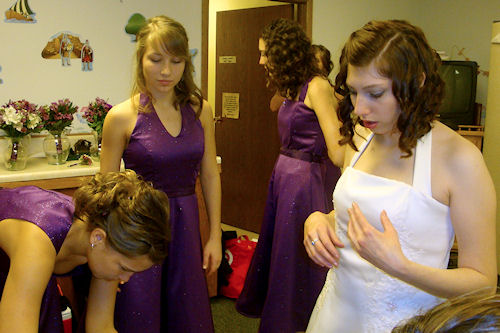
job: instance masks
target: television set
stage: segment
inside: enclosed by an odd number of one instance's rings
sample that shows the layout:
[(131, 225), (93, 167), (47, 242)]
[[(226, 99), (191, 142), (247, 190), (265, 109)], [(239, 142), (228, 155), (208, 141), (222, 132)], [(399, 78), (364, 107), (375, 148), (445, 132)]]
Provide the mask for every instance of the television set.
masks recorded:
[(445, 83), (445, 96), (438, 113), (439, 120), (446, 125), (457, 131), (459, 125), (477, 125), (475, 119), (475, 103), (477, 79), (478, 67), (477, 63), (473, 61), (442, 61), (439, 71), (441, 77)]

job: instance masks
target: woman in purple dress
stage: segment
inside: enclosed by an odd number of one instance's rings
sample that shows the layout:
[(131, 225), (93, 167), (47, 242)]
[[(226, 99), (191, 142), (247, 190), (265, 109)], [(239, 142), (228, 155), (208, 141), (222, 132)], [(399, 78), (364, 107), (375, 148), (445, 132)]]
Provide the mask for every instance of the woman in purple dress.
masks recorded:
[[(168, 257), (164, 263), (133, 277), (118, 296), (115, 314), (115, 323), (120, 332), (208, 332), (214, 332), (205, 275), (217, 271), (222, 256), (221, 245), (220, 210), (221, 194), (219, 173), (216, 165), (214, 123), (211, 107), (202, 97), (193, 80), (193, 70), (186, 32), (180, 23), (165, 16), (158, 16), (148, 20), (137, 36), (136, 65), (136, 79), (131, 98), (112, 108), (108, 114), (104, 123), (101, 162), (101, 172), (118, 171), (122, 157), (126, 167), (134, 170), (167, 194), (170, 201), (172, 238)], [(208, 241), (202, 250), (199, 228), (199, 214), (195, 189), (196, 179), (199, 174), (210, 223), (210, 233)]]
[(327, 196), (332, 190), (325, 190), (328, 158), (333, 156), (338, 145), (339, 125), (335, 110), (336, 103), (331, 85), (318, 67), (310, 41), (297, 23), (280, 18), (265, 29), (259, 41), (260, 63), (265, 66), (268, 76), (268, 83), (277, 88), (279, 95), (287, 97), (278, 114), (278, 126), (281, 142), (281, 151), (271, 177), (266, 208), (258, 244), (248, 272), (244, 287), (236, 305), (238, 311), (247, 316), (261, 317), (260, 332), (289, 332), (304, 331), (318, 295), (326, 277), (326, 269), (320, 267), (309, 259), (302, 243), (304, 220), (314, 211), (328, 211), (331, 207), (332, 198)]
[(98, 174), (87, 184), (79, 188), (74, 195), (74, 205), (71, 198), (63, 194), (31, 186), (0, 190), (0, 333), (27, 332), (62, 333), (63, 329), (60, 305), (55, 275), (71, 273), (78, 266), (87, 264), (92, 274), (88, 299), (86, 322), (86, 332), (114, 332), (113, 321), (113, 312), (116, 292), (119, 284), (125, 284), (134, 273), (147, 269), (167, 256), (169, 236), (169, 216), (168, 199), (162, 191), (155, 190), (132, 171), (122, 173)]

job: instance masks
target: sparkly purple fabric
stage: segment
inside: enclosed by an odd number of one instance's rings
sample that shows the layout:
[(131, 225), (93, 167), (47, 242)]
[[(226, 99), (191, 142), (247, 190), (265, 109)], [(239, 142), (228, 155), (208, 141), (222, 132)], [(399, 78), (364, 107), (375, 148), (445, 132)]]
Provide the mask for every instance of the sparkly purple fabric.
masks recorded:
[[(129, 144), (123, 155), (126, 169), (132, 169), (149, 181), (157, 188), (163, 190), (169, 197), (171, 216), (170, 215), (172, 240), (169, 247), (169, 255), (164, 263), (144, 272), (134, 274), (127, 284), (122, 286), (122, 292), (118, 293), (115, 314), (115, 326), (120, 333), (152, 332), (194, 332), (198, 333), (213, 332), (213, 327), (207, 287), (202, 266), (202, 252), (199, 228), (199, 215), (195, 187), (196, 181), (204, 151), (204, 131), (191, 106), (181, 107), (182, 127), (180, 134), (174, 138), (166, 131), (155, 111), (148, 113), (139, 113)], [(145, 97), (141, 95), (141, 104), (147, 103)]]
[(341, 172), (327, 158), (327, 147), (315, 112), (303, 103), (308, 87), (309, 80), (303, 87), (298, 101), (286, 100), (281, 107), (278, 114), (278, 126), (282, 148), (323, 156), (322, 162), (310, 162), (280, 154), (275, 165), (269, 184), (267, 201), (258, 244), (248, 271), (244, 287), (236, 305), (237, 310), (242, 314), (253, 317), (261, 317), (259, 332), (288, 332), (305, 331), (312, 309), (325, 281), (327, 270), (316, 265), (308, 257), (303, 244), (303, 224), (309, 214), (315, 211), (328, 212), (332, 207), (332, 191)]
[[(33, 186), (28, 186), (11, 189), (4, 189), (0, 190), (0, 221), (11, 218), (23, 220), (31, 222), (35, 224), (45, 232), (51, 240), (57, 253), (59, 251), (72, 223), (73, 218), (74, 206), (70, 197), (60, 193), (41, 189)], [(60, 299), (55, 278), (53, 275), (48, 284), (42, 300), (39, 324), (39, 333), (62, 333), (63, 331), (60, 303)], [(0, 249), (0, 296), (8, 274), (10, 261), (5, 252)]]

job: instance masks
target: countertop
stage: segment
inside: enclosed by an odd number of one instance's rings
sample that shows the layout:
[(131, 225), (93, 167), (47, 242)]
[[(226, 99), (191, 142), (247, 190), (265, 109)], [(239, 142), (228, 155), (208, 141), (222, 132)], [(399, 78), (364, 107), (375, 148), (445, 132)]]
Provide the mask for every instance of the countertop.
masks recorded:
[(92, 166), (78, 164), (78, 161), (69, 161), (62, 165), (49, 165), (45, 157), (31, 157), (28, 161), (25, 169), (20, 171), (10, 171), (6, 170), (2, 163), (0, 166), (0, 183), (14, 182), (38, 180), (60, 178), (87, 176), (91, 176), (95, 174), (99, 171), (100, 166), (100, 162), (93, 161)]

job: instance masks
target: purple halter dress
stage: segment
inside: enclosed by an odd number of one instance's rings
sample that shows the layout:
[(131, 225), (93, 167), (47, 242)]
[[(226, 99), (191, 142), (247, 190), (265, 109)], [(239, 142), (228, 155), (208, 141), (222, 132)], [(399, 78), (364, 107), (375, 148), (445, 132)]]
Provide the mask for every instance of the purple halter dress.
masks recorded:
[[(155, 188), (163, 190), (169, 196), (171, 232), (172, 238), (169, 248), (169, 255), (162, 265), (156, 265), (146, 271), (133, 275), (129, 282), (122, 286), (117, 298), (115, 313), (115, 326), (120, 333), (152, 332), (194, 332), (198, 333), (213, 332), (213, 326), (207, 287), (202, 265), (202, 248), (199, 229), (199, 214), (195, 189), (196, 180), (204, 152), (204, 133), (202, 125), (190, 105), (181, 107), (182, 127), (180, 134), (174, 138), (167, 132), (154, 110), (148, 113), (139, 113), (135, 127), (131, 135), (129, 143), (123, 155), (126, 169), (131, 169), (153, 184)], [(146, 104), (147, 98), (141, 95), (141, 104)]]
[(244, 287), (236, 305), (237, 310), (242, 314), (253, 317), (261, 317), (259, 332), (288, 332), (305, 331), (312, 309), (324, 283), (327, 270), (318, 266), (309, 259), (303, 244), (303, 223), (313, 211), (329, 212), (332, 208), (332, 192), (340, 173), (339, 169), (333, 166), (327, 156), (327, 147), (315, 112), (304, 104), (309, 82), (302, 87), (298, 101), (285, 100), (278, 113), (278, 126), (281, 142), (281, 151), (270, 179), (267, 202), (258, 243), (248, 271)]
[[(41, 189), (33, 186), (29, 186), (12, 189), (4, 189), (0, 190), (0, 221), (10, 218), (24, 220), (35, 224), (46, 233), (52, 242), (57, 254), (60, 249), (72, 223), (73, 218), (74, 206), (70, 197), (60, 193)], [(62, 333), (63, 329), (60, 304), (60, 299), (55, 276), (51, 276), (42, 299), (39, 323), (39, 333)], [(2, 294), (4, 285), (8, 274), (10, 262), (9, 258), (4, 251), (0, 248), (0, 295)]]

